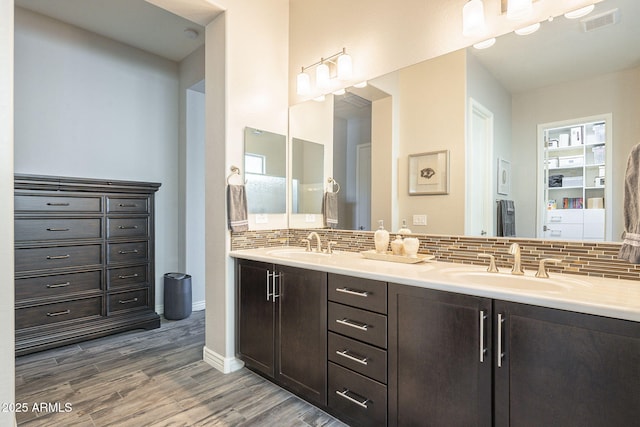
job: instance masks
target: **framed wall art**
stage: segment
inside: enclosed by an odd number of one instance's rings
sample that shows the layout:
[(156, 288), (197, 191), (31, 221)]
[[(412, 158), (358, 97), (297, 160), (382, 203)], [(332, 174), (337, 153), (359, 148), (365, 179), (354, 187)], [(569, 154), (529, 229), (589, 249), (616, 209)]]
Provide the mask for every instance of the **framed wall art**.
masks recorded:
[(432, 152), (413, 154), (409, 155), (409, 195), (441, 195), (449, 193), (449, 150), (441, 150)]
[(497, 193), (503, 195), (507, 195), (510, 193), (511, 171), (511, 167), (510, 162), (502, 158), (498, 158), (498, 166), (497, 189)]

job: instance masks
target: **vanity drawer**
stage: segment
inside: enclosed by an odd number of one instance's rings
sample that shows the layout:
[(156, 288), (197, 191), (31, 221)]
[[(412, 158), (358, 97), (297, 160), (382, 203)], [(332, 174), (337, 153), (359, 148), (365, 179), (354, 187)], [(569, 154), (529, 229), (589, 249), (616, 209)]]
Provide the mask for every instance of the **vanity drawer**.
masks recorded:
[(145, 240), (144, 242), (120, 243), (108, 243), (107, 248), (107, 262), (108, 264), (123, 262), (135, 262), (146, 261), (148, 258), (148, 244)]
[(100, 291), (102, 288), (102, 271), (87, 272), (57, 275), (39, 277), (15, 279), (15, 295), (16, 301), (20, 301), (29, 299), (33, 299), (65, 297), (69, 295), (83, 292)]
[(107, 218), (108, 226), (108, 233), (107, 238), (128, 237), (142, 237), (148, 235), (148, 218), (144, 217), (144, 218)]
[(371, 346), (349, 338), (329, 332), (328, 337), (328, 359), (335, 363), (364, 375), (382, 383), (387, 383), (387, 352), (376, 347)]
[(53, 240), (102, 238), (102, 220), (99, 218), (77, 219), (27, 219), (23, 218), (14, 220), (15, 241), (36, 241)]
[(15, 211), (18, 212), (75, 212), (102, 212), (102, 197), (70, 197), (47, 195), (17, 195), (14, 197)]
[(333, 274), (328, 274), (328, 300), (352, 306), (385, 314), (387, 313), (387, 286), (386, 282), (377, 281), (366, 279)]
[(379, 314), (331, 302), (328, 302), (328, 328), (329, 330), (383, 348), (387, 348), (387, 317)]
[(107, 197), (107, 213), (149, 213), (149, 199), (145, 198), (121, 198)]
[(111, 268), (107, 270), (107, 275), (108, 289), (111, 289), (121, 287), (144, 286), (148, 285), (148, 264), (123, 268)]
[(43, 305), (25, 308), (16, 309), (15, 316), (16, 329), (20, 329), (57, 323), (82, 318), (101, 315), (102, 307), (102, 297), (89, 298)]
[(102, 244), (94, 244), (92, 245), (63, 246), (30, 248), (21, 248), (15, 250), (15, 271), (19, 272), (35, 270), (44, 270), (102, 264)]
[(328, 405), (340, 418), (356, 425), (371, 426), (385, 426), (387, 422), (387, 390), (386, 386), (366, 377), (329, 362), (328, 367)]
[(141, 289), (139, 290), (108, 295), (108, 314), (113, 314), (122, 311), (126, 311), (134, 309), (144, 308), (148, 307), (148, 289)]

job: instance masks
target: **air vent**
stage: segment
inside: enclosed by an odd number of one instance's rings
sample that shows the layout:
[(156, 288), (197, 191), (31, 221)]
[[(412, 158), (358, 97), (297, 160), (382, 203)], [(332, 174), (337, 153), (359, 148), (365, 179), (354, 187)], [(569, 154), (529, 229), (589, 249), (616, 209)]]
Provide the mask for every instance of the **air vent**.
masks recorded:
[(344, 101), (356, 107), (361, 108), (365, 108), (370, 106), (372, 102), (352, 93), (348, 92), (347, 92), (344, 97)]
[(592, 31), (600, 28), (618, 23), (619, 19), (619, 9), (616, 8), (606, 12), (586, 18), (581, 21), (582, 27), (584, 32)]

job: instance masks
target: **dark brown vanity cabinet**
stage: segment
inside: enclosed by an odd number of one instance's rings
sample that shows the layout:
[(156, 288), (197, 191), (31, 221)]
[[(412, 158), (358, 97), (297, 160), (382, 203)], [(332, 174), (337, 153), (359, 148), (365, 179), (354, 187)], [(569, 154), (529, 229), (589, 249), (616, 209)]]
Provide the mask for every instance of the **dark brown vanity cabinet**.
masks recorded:
[(156, 328), (160, 326), (160, 318), (155, 311), (154, 294), (154, 194), (161, 185), (154, 183), (24, 175), (15, 175), (15, 210), (14, 228), (15, 236), (15, 300), (16, 354), (20, 355), (136, 328)]
[(311, 402), (322, 406), (326, 406), (327, 384), (327, 366), (326, 362), (327, 342), (327, 273), (247, 260), (237, 260), (237, 341), (238, 355), (249, 368), (259, 372)]

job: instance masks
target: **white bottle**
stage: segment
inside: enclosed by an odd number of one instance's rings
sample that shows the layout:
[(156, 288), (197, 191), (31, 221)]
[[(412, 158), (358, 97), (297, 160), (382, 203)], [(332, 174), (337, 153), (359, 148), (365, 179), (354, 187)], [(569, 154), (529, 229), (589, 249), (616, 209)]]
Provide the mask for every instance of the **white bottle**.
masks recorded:
[(398, 230), (398, 234), (403, 235), (412, 233), (410, 229), (407, 228), (406, 221), (404, 218), (402, 221), (402, 227)]
[(393, 255), (404, 255), (404, 243), (402, 237), (399, 235), (397, 235), (395, 240), (391, 241), (390, 246), (391, 244), (391, 250)]
[(412, 258), (417, 258), (417, 254), (419, 249), (419, 238), (407, 237), (403, 240), (404, 244), (404, 251), (406, 256)]
[(386, 253), (389, 243), (389, 232), (385, 230), (383, 224), (383, 220), (379, 220), (379, 228), (374, 234), (374, 239), (375, 249), (377, 253)]

